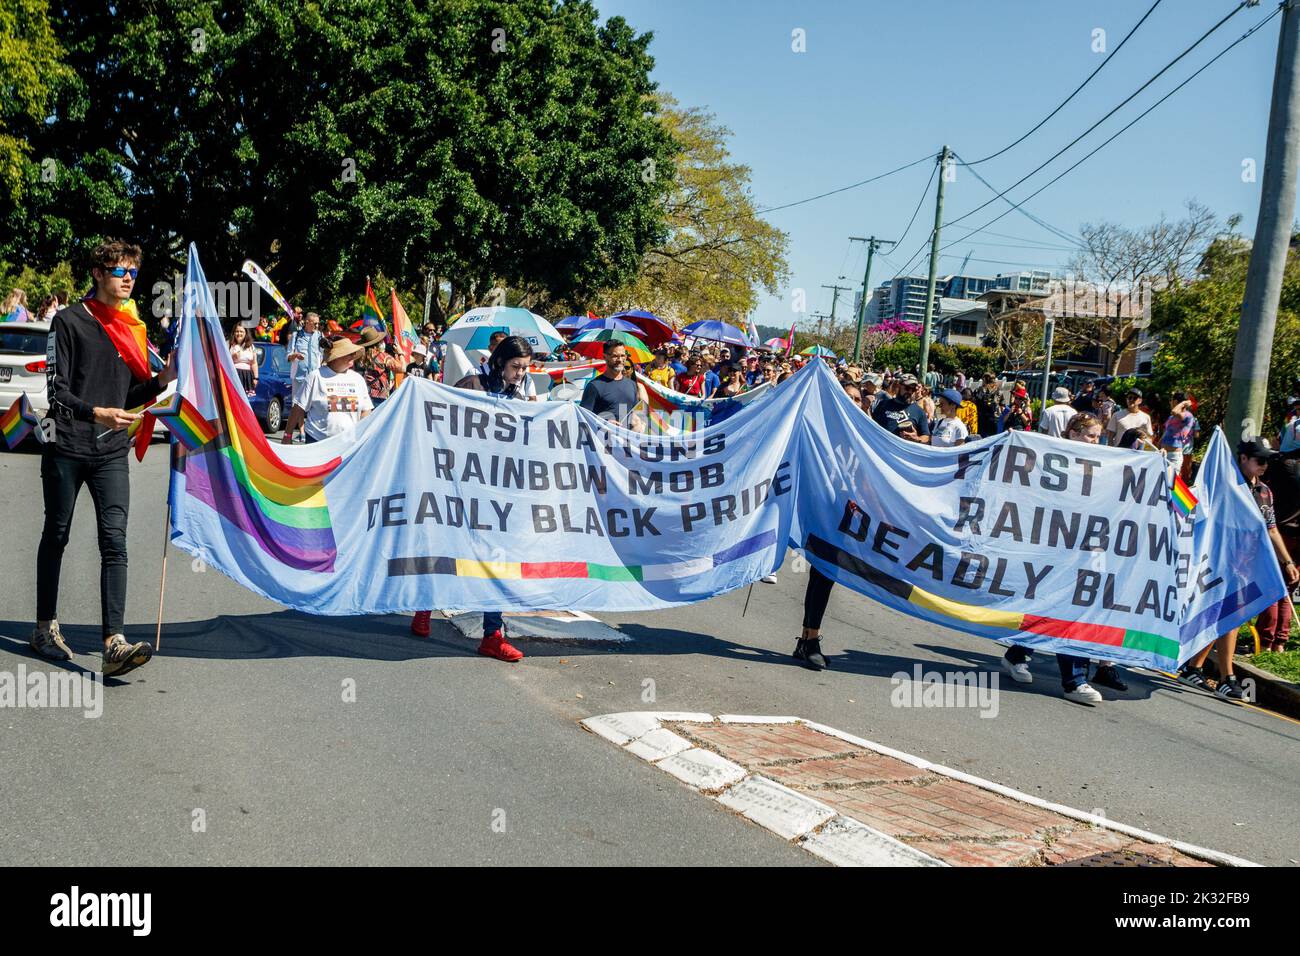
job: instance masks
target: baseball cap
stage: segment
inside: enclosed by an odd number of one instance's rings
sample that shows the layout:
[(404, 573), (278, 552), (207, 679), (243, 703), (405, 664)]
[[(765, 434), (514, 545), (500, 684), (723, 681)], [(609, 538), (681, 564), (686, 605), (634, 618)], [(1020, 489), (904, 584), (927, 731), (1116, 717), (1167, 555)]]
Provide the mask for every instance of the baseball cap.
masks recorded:
[(1131, 396), (1135, 396), (1139, 398), (1144, 398), (1143, 394), (1141, 390), (1135, 387), (1125, 390), (1125, 397)]
[(918, 379), (915, 375), (905, 374), (900, 379), (901, 383), (908, 386), (920, 384)]
[(1266, 438), (1257, 438), (1240, 442), (1237, 447), (1238, 454), (1257, 459), (1261, 459), (1266, 461), (1276, 457), (1278, 453), (1273, 449)]

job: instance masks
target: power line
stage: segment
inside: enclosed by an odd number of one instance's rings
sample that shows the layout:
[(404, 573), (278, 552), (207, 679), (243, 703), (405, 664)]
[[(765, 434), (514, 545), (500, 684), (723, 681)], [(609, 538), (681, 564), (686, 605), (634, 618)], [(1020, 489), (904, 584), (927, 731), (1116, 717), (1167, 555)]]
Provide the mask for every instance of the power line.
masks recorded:
[(994, 202), (999, 198), (1005, 198), (1005, 193), (1015, 189), (1063, 154), (1130, 102), (1228, 21), (1249, 4), (1250, 0), (1242, 0), (1238, 5), (1150, 78), (1128, 97), (1045, 161), (1006, 190), (998, 193), (998, 195), (964, 214), (943, 224), (946, 227), (968, 218)]
[(918, 159), (884, 173), (855, 183), (800, 200), (780, 205), (755, 210), (755, 214), (764, 214), (797, 206), (862, 186), (874, 182), (932, 159), (933, 154), (928, 154)]
[[(1018, 209), (1019, 212), (1035, 224), (1070, 243), (1072, 248), (1078, 249), (1082, 243), (1078, 238), (1054, 226), (1025, 209)], [(968, 170), (986, 187), (996, 194), (995, 198), (1001, 197), (1010, 205), (1015, 205), (1003, 193), (990, 183), (976, 170), (972, 169)]]
[(1086, 87), (1122, 48), (1160, 4), (1163, 0), (1156, 0), (1152, 5), (1120, 42), (1103, 60), (1091, 74), (1054, 109), (1038, 123), (1023, 135), (998, 151), (975, 161), (961, 163), (966, 166), (974, 166), (1002, 155), (1029, 137), (1049, 121), (1081, 91)]
[(1018, 206), (1032, 199), (1078, 167), (1137, 123), (1147, 115), (1179, 91), (1232, 49), (1262, 28), (1283, 9), (1280, 4), (1266, 18), (1239, 37), (1127, 124), (1072, 165), (1018, 203), (964, 236), (944, 245), (941, 250), (962, 242), (1008, 214)]

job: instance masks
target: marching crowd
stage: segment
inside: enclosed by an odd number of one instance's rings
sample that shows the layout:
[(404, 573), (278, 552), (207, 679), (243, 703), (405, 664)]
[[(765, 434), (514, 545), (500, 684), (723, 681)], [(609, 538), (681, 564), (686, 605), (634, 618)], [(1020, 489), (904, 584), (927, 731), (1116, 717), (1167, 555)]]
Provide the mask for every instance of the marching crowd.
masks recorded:
[[(152, 400), (174, 376), (171, 362), (156, 375), (130, 337), (127, 307), (140, 263), (140, 248), (111, 240), (93, 253), (94, 293), (68, 307), (42, 302), (38, 315), (52, 317), (48, 388), (51, 414), (59, 424), (54, 443), (46, 445), (41, 466), (46, 515), (37, 562), (37, 623), (30, 646), (44, 658), (70, 660), (56, 617), (59, 572), (77, 495), (83, 483), (90, 488), (99, 528), (105, 675), (121, 675), (150, 660), (152, 649), (147, 642), (128, 643), (122, 632), (126, 585), (125, 531), (129, 495), (126, 430), (139, 415), (127, 410)], [(1190, 476), (1193, 446), (1200, 431), (1192, 397), (1176, 393), (1160, 408), (1137, 388), (1126, 389), (1117, 402), (1104, 385), (1084, 384), (1078, 395), (1058, 386), (1046, 408), (1036, 415), (1024, 381), (1006, 382), (987, 374), (977, 386), (959, 372), (944, 381), (932, 374), (924, 381), (899, 369), (876, 370), (842, 362), (834, 366), (845, 393), (864, 413), (863, 428), (879, 426), (903, 441), (950, 448), (1010, 430), (1037, 430), (1058, 438), (1163, 455), (1169, 476)], [(292, 409), (281, 441), (291, 444), (300, 428), (309, 443), (347, 432), (393, 393), (405, 376), (442, 377), (447, 356), (437, 324), (421, 327), (407, 363), (379, 329), (365, 328), (351, 336), (332, 321), (322, 329), (318, 313), (296, 311), (293, 318), (232, 327), (227, 343), (236, 372), (250, 395), (258, 387), (257, 341), (283, 343), (293, 370)], [(726, 399), (763, 386), (777, 386), (810, 358), (705, 343), (665, 345), (643, 367), (633, 364), (623, 343), (604, 342), (603, 364), (582, 388), (581, 405), (598, 415), (635, 427), (648, 398), (637, 372), (656, 385), (696, 399)], [(1238, 446), (1238, 465), (1265, 521), (1288, 590), (1300, 581), (1292, 556), (1300, 539), (1300, 401), (1291, 398), (1278, 452), (1264, 438), (1245, 441)], [(524, 337), (497, 333), (481, 366), (448, 385), (511, 399), (539, 400), (529, 374), (540, 358)], [(806, 588), (803, 625), (793, 656), (813, 670), (826, 668), (821, 626), (833, 583), (814, 568)], [(1092, 705), (1104, 699), (1093, 685), (1124, 691), (1126, 684), (1115, 665), (1092, 667), (1086, 658), (1058, 654), (1062, 691), (1068, 699)], [(1286, 596), (1255, 622), (1264, 649), (1282, 650), (1289, 638), (1292, 608)], [(485, 612), (480, 653), (510, 662), (524, 657), (507, 639), (501, 612)], [(1232, 700), (1244, 695), (1232, 671), (1236, 632), (1217, 640), (1218, 694)], [(1001, 665), (1016, 682), (1031, 683), (1029, 648), (1012, 645)], [(1183, 669), (1182, 680), (1208, 689), (1202, 668), (1212, 648), (1208, 646)], [(16, 289), (4, 304), (9, 321), (27, 321), (25, 299)], [(416, 614), (410, 628), (419, 637), (430, 634), (430, 610)], [(565, 361), (581, 358), (567, 347), (550, 358)], [(1279, 481), (1264, 481), (1271, 467)]]

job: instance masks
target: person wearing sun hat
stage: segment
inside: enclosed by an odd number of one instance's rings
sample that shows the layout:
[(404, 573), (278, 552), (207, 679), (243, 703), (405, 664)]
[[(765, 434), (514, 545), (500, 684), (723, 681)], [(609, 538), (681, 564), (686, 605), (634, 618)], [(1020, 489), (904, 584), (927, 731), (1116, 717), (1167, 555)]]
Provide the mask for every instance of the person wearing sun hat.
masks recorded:
[(291, 444), (294, 431), (304, 423), (308, 443), (320, 441), (349, 431), (374, 408), (365, 379), (352, 368), (358, 356), (364, 352), (364, 347), (345, 338), (332, 343), (322, 365), (311, 373), (294, 405), (284, 432), (283, 444)]
[(938, 393), (939, 417), (931, 429), (931, 444), (935, 447), (951, 447), (964, 444), (969, 436), (968, 428), (958, 416), (958, 411), (963, 401), (961, 392), (954, 389), (948, 389)]

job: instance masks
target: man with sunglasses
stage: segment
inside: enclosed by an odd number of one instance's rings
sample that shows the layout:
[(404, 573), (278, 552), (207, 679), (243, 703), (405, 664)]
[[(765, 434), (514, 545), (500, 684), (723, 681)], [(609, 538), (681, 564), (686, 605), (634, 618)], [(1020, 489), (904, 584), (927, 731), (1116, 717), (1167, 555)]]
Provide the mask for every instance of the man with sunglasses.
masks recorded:
[(87, 484), (95, 506), (101, 564), (100, 580), (104, 676), (120, 676), (150, 660), (154, 649), (146, 642), (128, 643), (122, 633), (127, 585), (126, 537), (129, 501), (128, 427), (141, 416), (135, 409), (152, 402), (175, 376), (171, 363), (156, 376), (151, 373), (145, 328), (131, 296), (141, 259), (140, 247), (113, 239), (97, 246), (91, 256), (94, 294), (56, 313), (47, 340), (47, 385), (50, 417), (54, 424), (53, 438), (44, 445), (41, 471), (45, 516), (37, 560), (37, 624), (30, 643), (35, 652), (49, 660), (71, 660), (71, 653), (61, 635), (56, 612), (61, 564), (79, 490)]

